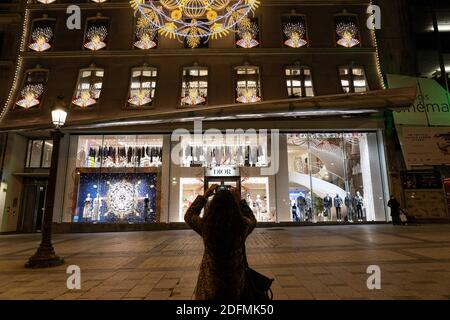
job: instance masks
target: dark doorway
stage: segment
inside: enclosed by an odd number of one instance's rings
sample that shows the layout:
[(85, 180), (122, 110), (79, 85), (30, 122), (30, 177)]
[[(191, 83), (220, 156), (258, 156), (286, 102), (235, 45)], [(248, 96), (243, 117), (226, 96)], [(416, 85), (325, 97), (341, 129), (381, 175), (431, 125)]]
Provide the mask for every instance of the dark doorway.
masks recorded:
[(36, 232), (41, 230), (42, 226), (42, 222), (45, 203), (45, 199), (47, 187), (47, 179), (31, 178), (24, 178), (22, 198), (21, 215), (19, 230), (21, 232)]

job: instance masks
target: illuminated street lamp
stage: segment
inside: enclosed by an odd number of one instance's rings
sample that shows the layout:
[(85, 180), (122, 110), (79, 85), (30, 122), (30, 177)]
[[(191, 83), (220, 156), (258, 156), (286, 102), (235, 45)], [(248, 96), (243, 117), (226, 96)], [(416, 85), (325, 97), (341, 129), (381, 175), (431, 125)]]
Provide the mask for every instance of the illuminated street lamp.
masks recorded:
[(52, 112), (52, 122), (56, 128), (51, 131), (53, 146), (50, 171), (47, 191), (47, 195), (45, 201), (44, 218), (42, 230), (42, 239), (40, 245), (34, 255), (30, 257), (25, 266), (28, 268), (43, 268), (47, 267), (58, 266), (64, 263), (63, 259), (56, 255), (53, 247), (51, 238), (52, 236), (53, 210), (55, 195), (57, 175), (58, 160), (60, 141), (64, 134), (59, 130), (65, 123), (67, 115), (63, 98), (59, 96), (55, 108)]

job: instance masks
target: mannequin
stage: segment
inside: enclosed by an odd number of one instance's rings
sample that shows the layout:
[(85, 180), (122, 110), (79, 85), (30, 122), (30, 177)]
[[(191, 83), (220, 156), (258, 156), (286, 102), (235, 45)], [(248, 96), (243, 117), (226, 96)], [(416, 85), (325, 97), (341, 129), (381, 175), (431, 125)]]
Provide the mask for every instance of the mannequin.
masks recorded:
[(337, 193), (334, 199), (334, 206), (336, 210), (336, 213), (337, 221), (340, 222), (342, 221), (341, 212), (341, 207), (343, 203), (343, 200)]
[(297, 203), (298, 214), (301, 220), (305, 220), (305, 212), (307, 207), (307, 203), (306, 198), (302, 195), (300, 194), (296, 201)]
[(353, 222), (353, 200), (351, 194), (348, 192), (344, 200), (345, 205), (347, 209), (347, 214), (348, 220), (349, 222)]
[(149, 204), (150, 200), (149, 199), (148, 194), (146, 194), (144, 200), (144, 222), (148, 222), (149, 218)]
[(312, 221), (312, 201), (311, 192), (308, 192), (306, 196), (306, 221)]
[(92, 214), (92, 221), (98, 221), (100, 220), (100, 216), (101, 200), (99, 195), (97, 193), (97, 196), (93, 199)]
[(357, 191), (354, 200), (358, 221), (363, 221), (363, 202), (364, 200), (359, 191)]
[(91, 207), (92, 199), (90, 195), (91, 194), (87, 194), (87, 196), (84, 202), (83, 215), (83, 219), (87, 222), (90, 217), (91, 219)]
[(256, 217), (257, 221), (261, 221), (262, 205), (263, 205), (261, 197), (259, 194), (257, 194), (255, 202), (256, 212)]
[(251, 194), (247, 194), (247, 198), (246, 196), (247, 203), (250, 208), (253, 208), (253, 201), (250, 195)]
[(330, 217), (331, 219), (331, 212), (332, 202), (332, 198), (328, 195), (330, 194), (326, 194), (325, 198), (323, 199), (323, 203), (325, 211), (324, 213), (324, 217)]
[(291, 208), (292, 214), (292, 218), (293, 222), (299, 222), (300, 219), (299, 218), (297, 211), (297, 207), (295, 203), (295, 201), (292, 206), (292, 210)]

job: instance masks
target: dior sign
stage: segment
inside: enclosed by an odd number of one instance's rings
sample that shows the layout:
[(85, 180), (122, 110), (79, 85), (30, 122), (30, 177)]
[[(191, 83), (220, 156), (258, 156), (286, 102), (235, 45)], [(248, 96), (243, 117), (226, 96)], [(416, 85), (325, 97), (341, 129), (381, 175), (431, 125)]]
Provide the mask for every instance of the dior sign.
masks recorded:
[(231, 167), (220, 166), (220, 167), (209, 168), (205, 170), (205, 176), (210, 177), (233, 177), (240, 176), (239, 168)]

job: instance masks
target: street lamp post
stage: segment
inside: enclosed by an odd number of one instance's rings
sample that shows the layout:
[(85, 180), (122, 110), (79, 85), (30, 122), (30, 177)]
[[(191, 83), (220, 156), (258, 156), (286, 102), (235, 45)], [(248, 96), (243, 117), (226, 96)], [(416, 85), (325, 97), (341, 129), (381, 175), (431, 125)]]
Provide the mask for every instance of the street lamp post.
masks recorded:
[(55, 254), (51, 239), (52, 237), (53, 210), (55, 195), (57, 175), (58, 160), (60, 141), (64, 134), (59, 130), (64, 124), (68, 113), (63, 109), (63, 98), (58, 96), (58, 105), (56, 109), (52, 111), (52, 121), (55, 127), (55, 129), (51, 131), (51, 135), (53, 142), (53, 146), (50, 171), (47, 191), (47, 195), (45, 201), (44, 218), (42, 230), (42, 239), (40, 245), (34, 255), (32, 255), (24, 266), (28, 268), (42, 268), (56, 266), (63, 264), (64, 260)]

